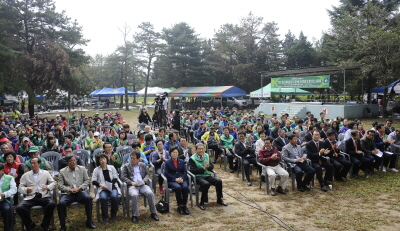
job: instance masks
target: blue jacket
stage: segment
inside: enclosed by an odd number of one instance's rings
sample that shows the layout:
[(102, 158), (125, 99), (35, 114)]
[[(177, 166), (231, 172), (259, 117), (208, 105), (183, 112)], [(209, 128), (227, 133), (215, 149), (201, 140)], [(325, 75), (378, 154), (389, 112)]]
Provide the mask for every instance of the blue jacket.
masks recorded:
[(187, 172), (186, 165), (182, 159), (178, 159), (178, 168), (176, 168), (172, 161), (172, 159), (170, 159), (166, 161), (164, 167), (164, 174), (169, 182), (175, 182), (175, 179), (180, 177), (181, 178), (184, 180), (187, 180)]

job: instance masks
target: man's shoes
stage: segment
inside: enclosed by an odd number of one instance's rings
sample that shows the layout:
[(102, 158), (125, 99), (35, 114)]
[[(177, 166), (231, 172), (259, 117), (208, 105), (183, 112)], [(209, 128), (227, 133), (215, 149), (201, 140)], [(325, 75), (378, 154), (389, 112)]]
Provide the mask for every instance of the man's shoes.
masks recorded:
[(86, 227), (90, 229), (97, 229), (97, 226), (95, 225), (94, 224), (91, 220), (90, 222), (86, 222)]
[(347, 181), (346, 177), (342, 177), (344, 178), (341, 178), (343, 182), (347, 182)]
[(66, 226), (62, 226), (60, 229), (60, 231), (66, 231), (66, 229), (67, 231)]
[(280, 186), (279, 185), (276, 191), (277, 191), (277, 192), (282, 194), (286, 194), (285, 190), (282, 190), (284, 189)]
[(304, 187), (298, 187), (298, 189), (297, 187), (298, 191), (302, 192), (306, 191), (302, 188)]
[(227, 204), (221, 199), (216, 201), (218, 202), (217, 203), (224, 206), (228, 206), (228, 204)]
[(250, 181), (248, 181), (247, 184), (248, 186), (252, 186), (252, 182)]
[(103, 225), (108, 225), (108, 219), (103, 219), (103, 223), (102, 221)]
[(41, 224), (40, 226), (43, 230), (44, 231), (50, 231), (50, 229), (47, 225)]
[(276, 194), (275, 189), (273, 188), (271, 188), (270, 191), (271, 196), (275, 196)]
[(230, 169), (230, 173), (234, 173), (235, 171), (236, 170)]
[(358, 178), (360, 176), (358, 174), (354, 174), (351, 178)]
[(305, 184), (302, 188), (305, 190), (310, 191), (310, 187), (309, 187), (306, 185)]
[(387, 172), (386, 167), (384, 165), (382, 168), (382, 172)]
[(156, 221), (159, 221), (159, 219), (156, 213), (152, 213), (150, 217)]
[(332, 183), (328, 181), (325, 181), (324, 184), (326, 186), (332, 185)]
[(117, 221), (117, 218), (114, 216), (108, 219), (110, 223), (113, 223)]
[(322, 191), (327, 192), (327, 189), (325, 185), (324, 184), (321, 188)]
[(132, 216), (132, 222), (136, 224), (138, 223), (138, 218), (136, 216)]
[(178, 209), (178, 213), (182, 215), (184, 214), (183, 207), (179, 206)]
[(206, 209), (206, 205), (205, 207), (204, 202), (201, 202), (199, 205), (199, 206), (201, 210), (205, 210)]
[(388, 170), (386, 171), (391, 172), (397, 172), (399, 171), (395, 168), (388, 168)]
[(185, 215), (189, 215), (190, 214), (188, 208), (185, 206), (183, 206), (183, 211)]

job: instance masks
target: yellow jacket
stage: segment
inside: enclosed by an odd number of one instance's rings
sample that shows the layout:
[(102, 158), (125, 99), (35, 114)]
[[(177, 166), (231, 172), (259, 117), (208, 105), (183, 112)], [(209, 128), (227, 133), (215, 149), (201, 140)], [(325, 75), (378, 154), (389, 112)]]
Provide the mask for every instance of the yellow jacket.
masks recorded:
[[(201, 136), (201, 140), (203, 140), (207, 143), (210, 136), (210, 134), (209, 134), (210, 132), (206, 132)], [(214, 133), (214, 140), (217, 141), (221, 138), (219, 136), (215, 131)]]

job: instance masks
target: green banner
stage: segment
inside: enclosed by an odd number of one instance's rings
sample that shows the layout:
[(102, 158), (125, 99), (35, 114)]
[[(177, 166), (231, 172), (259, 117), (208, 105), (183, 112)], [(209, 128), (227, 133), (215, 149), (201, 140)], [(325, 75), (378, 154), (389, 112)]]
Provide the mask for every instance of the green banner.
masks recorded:
[(271, 79), (271, 83), (273, 88), (329, 88), (330, 86), (330, 77), (329, 75), (327, 76), (319, 76), (297, 77), (293, 77), (277, 78), (273, 78)]

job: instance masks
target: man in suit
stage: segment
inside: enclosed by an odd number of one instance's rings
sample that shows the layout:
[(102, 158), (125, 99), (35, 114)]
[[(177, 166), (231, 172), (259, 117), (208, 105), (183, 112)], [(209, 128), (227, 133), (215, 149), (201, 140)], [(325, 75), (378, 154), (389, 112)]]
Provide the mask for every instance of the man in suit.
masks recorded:
[(280, 124), (277, 120), (274, 125), (274, 127), (270, 134), (273, 139), (276, 139), (279, 135), (278, 131), (280, 130)]
[(36, 224), (32, 220), (30, 215), (30, 211), (33, 206), (42, 206), (44, 209), (44, 214), (41, 226), (42, 230), (50, 230), (49, 227), (50, 222), (53, 215), (53, 212), (56, 206), (50, 197), (50, 191), (54, 189), (56, 185), (56, 183), (48, 171), (39, 169), (42, 159), (36, 156), (30, 159), (31, 170), (25, 173), (21, 178), (19, 187), (18, 192), (27, 196), (24, 199), (19, 205), (16, 210), (16, 211), (21, 218), (24, 225), (28, 231), (34, 230)]
[(372, 160), (371, 160), (363, 155), (365, 154), (361, 151), (361, 146), (359, 138), (359, 134), (358, 130), (353, 130), (351, 133), (351, 138), (345, 141), (345, 143), (346, 153), (350, 155), (351, 162), (353, 163), (353, 173), (354, 177), (358, 177), (358, 175), (359, 169), (363, 170), (366, 174), (368, 171), (368, 169), (370, 169), (372, 165)]
[[(400, 153), (400, 130), (397, 130), (389, 134), (387, 140), (391, 143), (390, 146), (392, 148), (392, 152), (393, 152), (396, 154)], [(390, 163), (389, 167), (387, 171), (392, 172), (398, 172), (398, 171), (395, 167), (395, 162), (390, 161)], [(385, 162), (384, 163), (385, 165)]]
[[(311, 161), (312, 162), (312, 166), (316, 171), (316, 175), (321, 187), (322, 191), (326, 192), (327, 190), (326, 186), (330, 185), (332, 180), (333, 174), (333, 167), (331, 163), (325, 158), (329, 153), (329, 147), (325, 148), (323, 143), (320, 139), (320, 134), (318, 131), (314, 131), (313, 134), (313, 140), (310, 141), (306, 143), (307, 156)], [(323, 174), (322, 167), (324, 167), (326, 171), (325, 173), (325, 177), (323, 178)]]
[(279, 135), (273, 142), (273, 146), (277, 148), (280, 151), (282, 151), (282, 149), (285, 145), (289, 143), (288, 139), (287, 139), (285, 134), (285, 130), (281, 129), (278, 131)]
[(327, 137), (327, 133), (330, 128), (330, 124), (329, 123), (325, 123), (324, 122), (323, 127), (320, 132), (320, 137), (324, 140), (325, 140), (329, 137)]
[[(282, 150), (282, 156), (284, 161), (289, 164), (294, 165), (293, 171), (296, 176), (297, 187), (300, 192), (304, 192), (306, 190), (311, 190), (308, 186), (313, 178), (315, 173), (315, 169), (308, 165), (305, 161), (307, 161), (307, 158), (303, 156), (302, 150), (300, 146), (301, 145), (297, 145), (297, 138), (294, 134), (288, 136), (289, 144), (285, 145)], [(306, 175), (303, 181), (304, 172)]]
[[(58, 163), (59, 165), (59, 169), (62, 169), (68, 166), (67, 165), (66, 159), (64, 156), (62, 159), (61, 157)], [(66, 146), (65, 148), (64, 146), (64, 150), (66, 154), (67, 155), (74, 155), (73, 152), (72, 147), (70, 146)], [(83, 166), (85, 166), (85, 163), (80, 159), (81, 158), (75, 155), (76, 160), (78, 165)]]
[(129, 188), (129, 194), (132, 198), (132, 212), (133, 210), (132, 219), (132, 223), (138, 223), (139, 209), (138, 210), (139, 198), (139, 194), (144, 194), (148, 198), (148, 202), (151, 214), (151, 218), (157, 221), (160, 221), (157, 215), (157, 211), (155, 205), (155, 198), (153, 193), (150, 187), (146, 183), (148, 182), (150, 175), (147, 167), (145, 163), (139, 162), (141, 155), (139, 151), (133, 151), (130, 155), (130, 163), (123, 164), (121, 175), (121, 180), (127, 184)]
[(204, 204), (208, 202), (208, 191), (211, 185), (214, 185), (216, 189), (217, 199), (217, 203), (227, 207), (227, 204), (222, 200), (223, 196), (222, 191), (222, 180), (212, 176), (212, 170), (214, 167), (212, 163), (210, 162), (209, 155), (205, 152), (204, 148), (204, 144), (199, 143), (195, 145), (196, 149), (196, 153), (192, 155), (189, 161), (188, 165), (188, 169), (191, 173), (195, 175), (197, 184), (199, 184), (202, 192), (201, 200), (199, 205), (200, 209), (205, 210), (206, 208)]
[(3, 218), (4, 230), (11, 230), (14, 215), (13, 206), (10, 202), (10, 198), (14, 197), (14, 194), (18, 193), (17, 192), (17, 187), (13, 176), (4, 174), (4, 166), (1, 162), (0, 165), (0, 214)]
[(393, 121), (391, 119), (387, 119), (386, 121), (385, 130), (385, 134), (388, 135), (393, 132), (395, 131), (395, 129), (392, 125)]
[(90, 186), (90, 179), (88, 176), (86, 168), (82, 166), (77, 165), (75, 155), (71, 154), (65, 157), (68, 166), (60, 170), (59, 176), (58, 187), (62, 194), (59, 204), (57, 206), (58, 213), (61, 227), (60, 231), (66, 231), (65, 221), (67, 214), (67, 208), (71, 203), (76, 202), (81, 203), (85, 205), (85, 210), (87, 218), (86, 223), (86, 227), (92, 229), (98, 228), (93, 224), (92, 217), (92, 197), (84, 191)]
[(383, 158), (378, 156), (379, 152), (376, 146), (374, 139), (375, 135), (375, 131), (369, 130), (368, 130), (366, 134), (363, 138), (360, 139), (361, 149), (364, 154), (365, 157), (369, 159), (373, 162), (371, 168), (372, 169), (368, 169), (369, 173), (373, 173), (374, 172), (374, 168), (379, 169), (380, 166), (383, 160)]
[(316, 131), (316, 129), (314, 125), (310, 125), (309, 128), (308, 132), (307, 133), (304, 138), (304, 141), (307, 142), (311, 141), (312, 139), (312, 135), (314, 131), (315, 129)]
[(235, 153), (240, 156), (242, 157), (242, 159), (244, 167), (244, 171), (247, 181), (247, 185), (251, 187), (252, 184), (250, 180), (250, 173), (249, 175), (250, 169), (250, 164), (253, 164), (253, 166), (257, 166), (258, 170), (258, 172), (261, 172), (261, 166), (258, 165), (256, 159), (255, 151), (256, 150), (252, 149), (251, 144), (247, 141), (246, 140), (246, 135), (243, 131), (238, 133), (239, 138), (238, 142), (235, 145)]
[(187, 141), (186, 138), (182, 137), (181, 137), (179, 141), (181, 146), (182, 147), (178, 147), (179, 153), (179, 159), (185, 160), (183, 161), (186, 163), (187, 163), (192, 154), (192, 148), (187, 145)]
[(333, 130), (329, 130), (327, 133), (327, 139), (324, 140), (324, 144), (325, 148), (329, 148), (329, 152), (328, 156), (330, 159), (331, 163), (334, 167), (335, 179), (338, 182), (345, 182), (346, 180), (347, 175), (352, 165), (352, 163), (344, 158), (343, 156), (339, 154), (340, 152), (337, 145), (336, 138), (336, 134)]

